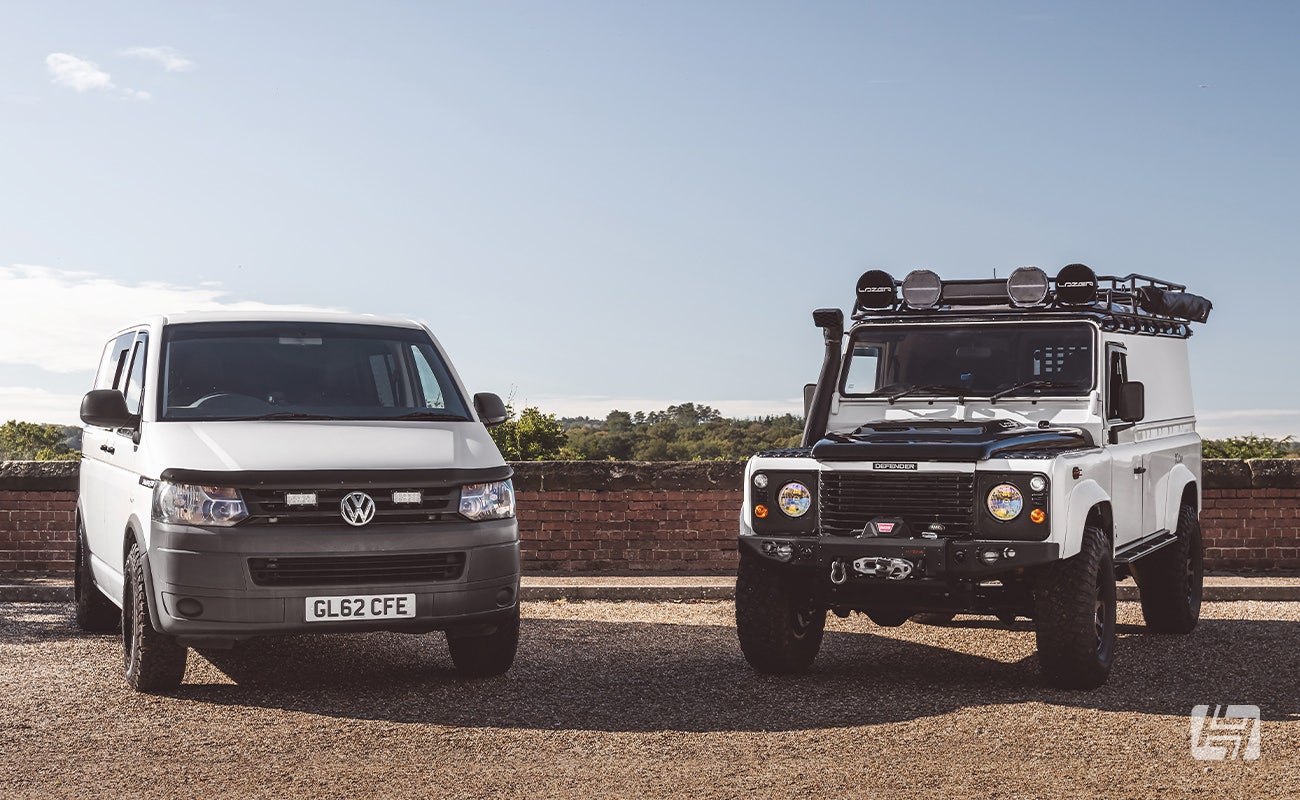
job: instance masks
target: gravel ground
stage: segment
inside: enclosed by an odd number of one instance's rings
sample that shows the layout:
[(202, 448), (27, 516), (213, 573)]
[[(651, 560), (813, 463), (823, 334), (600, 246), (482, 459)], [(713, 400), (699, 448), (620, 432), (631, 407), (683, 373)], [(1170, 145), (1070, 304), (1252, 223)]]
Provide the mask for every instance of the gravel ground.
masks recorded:
[[(511, 673), (501, 678), (470, 683), (456, 679), (441, 635), (305, 636), (249, 643), (231, 651), (192, 652), (185, 686), (170, 696), (137, 695), (122, 681), (118, 639), (77, 633), (66, 604), (0, 604), (0, 798), (99, 797), (778, 797), (1097, 797), (1300, 798), (1300, 603), (1208, 603), (1198, 631), (1185, 638), (1144, 634), (1136, 604), (1122, 603), (1117, 667), (1106, 687), (1087, 693), (1044, 688), (1037, 677), (1032, 630), (969, 617), (947, 626), (876, 627), (863, 617), (834, 620), (812, 673), (788, 680), (750, 672), (736, 644), (731, 603), (525, 603), (522, 651)], [(1193, 705), (1249, 702), (1262, 708), (1262, 757), (1255, 761), (1196, 762), (1189, 752), (1189, 712)]]

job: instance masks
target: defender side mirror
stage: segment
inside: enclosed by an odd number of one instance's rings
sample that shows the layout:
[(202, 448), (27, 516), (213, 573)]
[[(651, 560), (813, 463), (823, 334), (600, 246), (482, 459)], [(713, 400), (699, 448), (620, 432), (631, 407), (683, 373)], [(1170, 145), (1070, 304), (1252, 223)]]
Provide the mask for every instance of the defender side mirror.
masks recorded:
[(91, 390), (84, 396), (80, 406), (80, 418), (85, 424), (96, 427), (111, 428), (138, 427), (139, 416), (129, 413), (124, 396), (120, 392), (110, 389)]
[(1120, 417), (1124, 422), (1135, 423), (1142, 420), (1145, 416), (1144, 383), (1136, 381), (1128, 381), (1121, 386), (1120, 409)]
[(493, 393), (478, 393), (473, 396), (473, 403), (480, 420), (486, 426), (491, 427), (507, 421), (509, 414), (504, 403), (499, 396)]
[(805, 420), (808, 417), (812, 404), (816, 388), (816, 383), (804, 384), (803, 391), (803, 407)]

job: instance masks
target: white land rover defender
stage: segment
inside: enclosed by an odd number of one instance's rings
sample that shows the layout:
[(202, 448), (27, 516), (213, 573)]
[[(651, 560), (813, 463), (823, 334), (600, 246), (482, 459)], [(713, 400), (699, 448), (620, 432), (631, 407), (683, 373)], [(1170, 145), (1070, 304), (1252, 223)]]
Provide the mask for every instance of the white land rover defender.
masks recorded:
[(126, 681), (140, 691), (166, 690), (182, 682), (189, 646), (228, 647), (238, 640), (270, 634), (375, 631), (446, 631), (452, 660), (463, 675), (501, 674), (513, 663), (518, 639), (520, 560), (511, 471), (484, 427), (507, 419), (501, 398), (487, 392), (470, 397), (428, 327), (409, 321), (368, 316), (318, 313), (221, 312), (159, 315), (118, 331), (106, 343), (92, 390), (82, 399), (83, 447), (76, 521), (75, 619), (85, 631), (122, 630)]
[(754, 455), (746, 468), (736, 599), (738, 637), (748, 663), (762, 672), (791, 673), (809, 669), (820, 647), (827, 610), (843, 616), (858, 610), (883, 626), (899, 626), (915, 615), (975, 614), (1034, 619), (1041, 670), (1052, 685), (1084, 689), (1104, 683), (1113, 664), (1117, 580), (1130, 574), (1138, 585), (1146, 625), (1161, 633), (1189, 633), (1198, 621), (1202, 587), (1202, 547), (1198, 519), (1201, 489), (1201, 441), (1196, 431), (1186, 345), (1191, 322), (1205, 322), (1212, 304), (1175, 283), (1139, 275), (1099, 277), (1085, 265), (1071, 264), (1052, 279), (1037, 267), (1021, 267), (1004, 280), (942, 280), (931, 271), (916, 270), (900, 282), (876, 269), (861, 276), (849, 331), (839, 308), (813, 312), (825, 338), (825, 358), (818, 382), (811, 387), (802, 447)]

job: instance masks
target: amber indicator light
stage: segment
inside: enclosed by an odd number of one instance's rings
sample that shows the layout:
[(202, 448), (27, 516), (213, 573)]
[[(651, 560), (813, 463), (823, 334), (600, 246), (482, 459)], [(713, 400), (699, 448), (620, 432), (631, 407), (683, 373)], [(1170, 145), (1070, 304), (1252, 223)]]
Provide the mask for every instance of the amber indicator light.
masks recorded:
[(765, 505), (761, 504), (755, 506), (754, 511), (755, 516), (760, 519), (764, 519), (768, 517), (769, 511)]
[(1033, 509), (1030, 514), (1030, 519), (1033, 523), (1040, 524), (1045, 521), (1046, 515), (1042, 509)]

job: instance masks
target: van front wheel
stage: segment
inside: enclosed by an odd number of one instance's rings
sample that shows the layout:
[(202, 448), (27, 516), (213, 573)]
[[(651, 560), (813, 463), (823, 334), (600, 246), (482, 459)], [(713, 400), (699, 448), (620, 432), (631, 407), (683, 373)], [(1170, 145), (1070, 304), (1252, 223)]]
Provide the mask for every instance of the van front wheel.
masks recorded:
[(520, 609), (517, 604), (512, 612), (490, 634), (472, 636), (458, 635), (452, 631), (447, 631), (447, 640), (450, 653), (458, 673), (466, 678), (484, 678), (504, 674), (512, 665), (517, 652), (520, 624)]
[(183, 679), (187, 660), (188, 648), (179, 644), (174, 637), (158, 632), (153, 626), (150, 615), (149, 598), (144, 576), (145, 563), (139, 544), (134, 542), (129, 550), (125, 563), (124, 601), (122, 612), (122, 628), (125, 674), (128, 684), (137, 691), (146, 692), (166, 691), (178, 687)]

